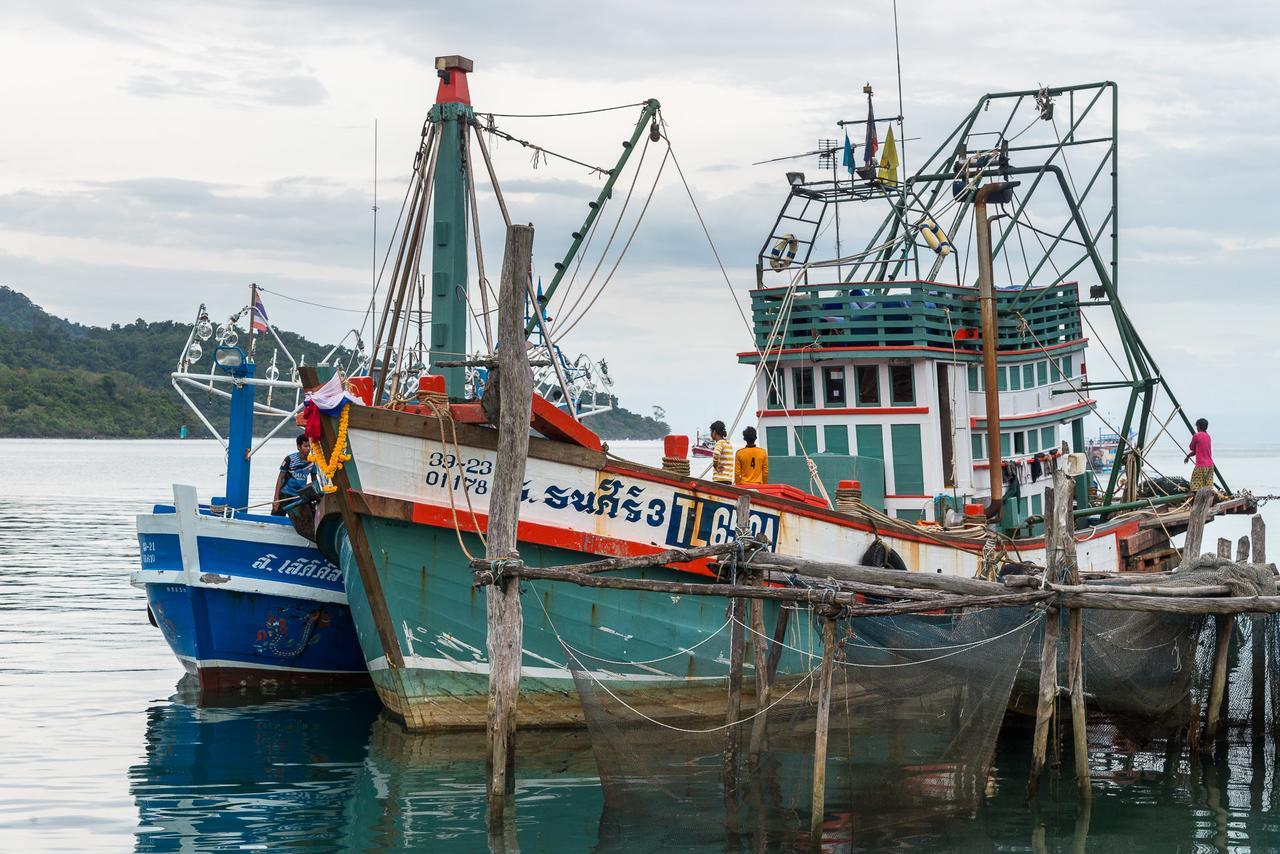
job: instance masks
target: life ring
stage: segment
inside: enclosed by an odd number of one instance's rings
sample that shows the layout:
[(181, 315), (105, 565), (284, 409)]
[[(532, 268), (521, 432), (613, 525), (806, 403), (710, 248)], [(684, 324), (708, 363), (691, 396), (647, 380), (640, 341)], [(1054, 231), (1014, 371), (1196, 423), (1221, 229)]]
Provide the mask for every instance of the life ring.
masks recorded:
[(792, 264), (796, 256), (798, 248), (798, 239), (792, 234), (784, 234), (777, 242), (772, 249), (769, 261), (772, 270), (779, 271), (786, 269)]
[(892, 569), (906, 572), (907, 567), (899, 554), (893, 549), (889, 547), (881, 540), (877, 539), (864, 553), (860, 562), (863, 566)]

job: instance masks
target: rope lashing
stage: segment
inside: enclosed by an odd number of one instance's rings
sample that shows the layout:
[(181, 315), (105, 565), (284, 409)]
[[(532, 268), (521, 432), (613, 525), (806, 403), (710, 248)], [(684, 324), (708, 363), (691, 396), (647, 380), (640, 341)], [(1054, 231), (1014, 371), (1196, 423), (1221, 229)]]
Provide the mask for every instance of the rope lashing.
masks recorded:
[(489, 585), (504, 586), (506, 580), (510, 578), (519, 578), (518, 574), (511, 573), (507, 570), (516, 569), (524, 566), (524, 562), (517, 558), (497, 558), (495, 559), (483, 559), (479, 562), (485, 565), (485, 568), (475, 570), (474, 577), (474, 584), (478, 586)]

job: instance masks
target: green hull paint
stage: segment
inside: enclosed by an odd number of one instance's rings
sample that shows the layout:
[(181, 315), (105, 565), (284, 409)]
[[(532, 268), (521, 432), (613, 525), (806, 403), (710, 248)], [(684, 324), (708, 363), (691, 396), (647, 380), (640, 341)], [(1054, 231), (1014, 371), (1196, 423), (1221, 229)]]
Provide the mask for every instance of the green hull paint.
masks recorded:
[[(694, 714), (704, 695), (722, 704), (731, 635), (726, 623), (726, 600), (718, 597), (678, 596), (619, 590), (602, 590), (548, 582), (526, 582), (521, 585), (525, 651), (518, 713), (523, 726), (560, 726), (581, 724), (581, 711), (559, 636), (578, 652), (581, 663), (617, 689), (687, 703)], [(343, 537), (342, 562), (352, 611), (374, 682), (388, 707), (414, 729), (484, 727), (488, 691), (485, 589), (472, 586), (472, 572), (452, 530), (366, 517), (362, 520), (385, 595), (393, 629), (407, 666), (399, 671), (382, 664), (382, 650), (350, 547)], [(547, 566), (583, 562), (598, 556), (521, 543), (521, 557), (531, 565)], [(791, 621), (787, 644), (806, 650), (820, 649), (820, 638), (804, 611)], [(778, 673), (807, 673), (811, 666), (801, 654), (785, 651)], [(635, 573), (638, 577), (695, 580), (702, 576), (662, 568)], [(475, 535), (462, 535), (469, 553), (483, 555), (483, 546)], [(766, 627), (771, 633), (779, 615), (776, 604), (766, 603)]]

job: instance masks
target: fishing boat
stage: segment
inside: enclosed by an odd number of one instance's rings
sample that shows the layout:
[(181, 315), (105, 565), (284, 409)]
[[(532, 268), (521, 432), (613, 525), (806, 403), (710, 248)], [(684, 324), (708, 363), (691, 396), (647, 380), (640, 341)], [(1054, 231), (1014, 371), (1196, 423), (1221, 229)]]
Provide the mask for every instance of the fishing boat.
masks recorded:
[[(281, 380), (276, 353), (262, 378), (255, 376), (254, 336), (268, 332), (292, 362), (292, 358), (267, 321), (255, 288), (251, 302), (219, 328), (211, 354), (203, 352), (214, 331), (204, 305), (200, 307), (171, 380), (174, 388), (226, 452), (225, 493), (202, 503), (194, 486), (174, 484), (172, 503), (160, 503), (136, 519), (141, 567), (131, 575), (131, 583), (146, 592), (148, 615), (186, 670), (198, 677), (200, 688), (211, 691), (267, 683), (365, 682), (367, 677), (343, 585), (342, 574), (288, 518), (249, 505), (251, 461), (270, 437), (293, 423), (300, 408), (298, 379)], [(229, 403), (229, 427), (223, 435), (192, 398), (192, 394)], [(255, 443), (253, 434), (254, 416), (276, 419), (273, 429)], [(248, 348), (238, 347), (237, 321), (251, 311)], [(258, 390), (265, 392), (265, 400), (254, 400)]]
[[(749, 489), (619, 460), (578, 420), (535, 395), (517, 536), (520, 558), (529, 566), (560, 565), (729, 542), (743, 529), (778, 555), (842, 560), (927, 573), (986, 578), (1045, 567), (1044, 496), (1050, 473), (1063, 466), (1074, 479), (1079, 563), (1085, 573), (1167, 568), (1172, 558), (1169, 536), (1185, 528), (1184, 494), (1140, 501), (1115, 491), (1121, 466), (1146, 445), (1155, 388), (1181, 411), (1119, 302), (1117, 240), (1099, 241), (1116, 214), (1116, 86), (1104, 83), (987, 94), (915, 173), (908, 177), (888, 133), (881, 151), (878, 127), (901, 119), (875, 119), (869, 86), (866, 119), (847, 120), (844, 165), (836, 143), (824, 145), (819, 178), (787, 172), (786, 199), (757, 256), (749, 326), (753, 345), (736, 355), (752, 372), (755, 419), (770, 457), (769, 488)], [(386, 290), (387, 366), (398, 327), (395, 308), (431, 233), (433, 291), (430, 375), (446, 405), (355, 406), (325, 423), (324, 455), (351, 458), (334, 474), (343, 525), (341, 561), (365, 660), (384, 704), (414, 729), (484, 727), (487, 703), (486, 612), (469, 570), (483, 551), (498, 434), (482, 403), (467, 398), (460, 354), (467, 354), (467, 229), (475, 162), (495, 174), (482, 137), (503, 131), (470, 104), (470, 59), (438, 58), (439, 87), (415, 161), (411, 203), (399, 241), (404, 268)], [(566, 657), (592, 680), (644, 707), (722, 708), (728, 663), (717, 637), (728, 624), (713, 599), (522, 582), (524, 623), (520, 726), (578, 725), (582, 717)], [(1090, 504), (1084, 456), (1084, 418), (1094, 410), (1093, 390), (1123, 386), (1132, 392), (1121, 435), (1137, 428), (1096, 504)], [(643, 102), (629, 139), (539, 302), (550, 303), (636, 150), (671, 146), (657, 100)], [(1122, 381), (1089, 381), (1081, 293), (1087, 287), (1091, 305), (1108, 308), (1136, 373)], [(1108, 658), (1111, 682), (1190, 679), (1164, 647), (1147, 655)], [(821, 645), (811, 621), (796, 619), (778, 666), (780, 685), (811, 671), (810, 651)], [(886, 212), (879, 229), (852, 249), (840, 239), (840, 213), (869, 204)], [(712, 583), (726, 570), (703, 559), (635, 571), (642, 577)], [(1078, 176), (1064, 168), (1082, 147), (1097, 154)], [(1251, 511), (1247, 495), (1219, 504), (1219, 512)], [(750, 519), (736, 518), (742, 496), (750, 495)], [(776, 625), (784, 612), (771, 602), (766, 620)], [(1189, 624), (1172, 633), (1174, 644), (1194, 631)], [(849, 127), (863, 135), (858, 147), (846, 140)], [(822, 244), (834, 223), (834, 252)], [(1052, 224), (1044, 210), (1066, 211)], [(318, 370), (304, 385), (328, 379)], [(1088, 282), (1069, 278), (1082, 267)]]

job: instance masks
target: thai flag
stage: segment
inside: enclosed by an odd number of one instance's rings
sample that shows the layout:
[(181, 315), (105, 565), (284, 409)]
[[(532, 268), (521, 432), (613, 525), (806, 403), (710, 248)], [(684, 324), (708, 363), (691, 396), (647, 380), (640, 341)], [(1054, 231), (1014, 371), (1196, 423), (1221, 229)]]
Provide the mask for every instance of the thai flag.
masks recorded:
[(879, 142), (875, 123), (874, 110), (868, 98), (868, 113), (867, 128), (864, 149), (864, 163), (869, 166), (873, 164), (879, 148)]
[(258, 332), (269, 332), (268, 317), (260, 298), (254, 303), (252, 315), (252, 330)]

